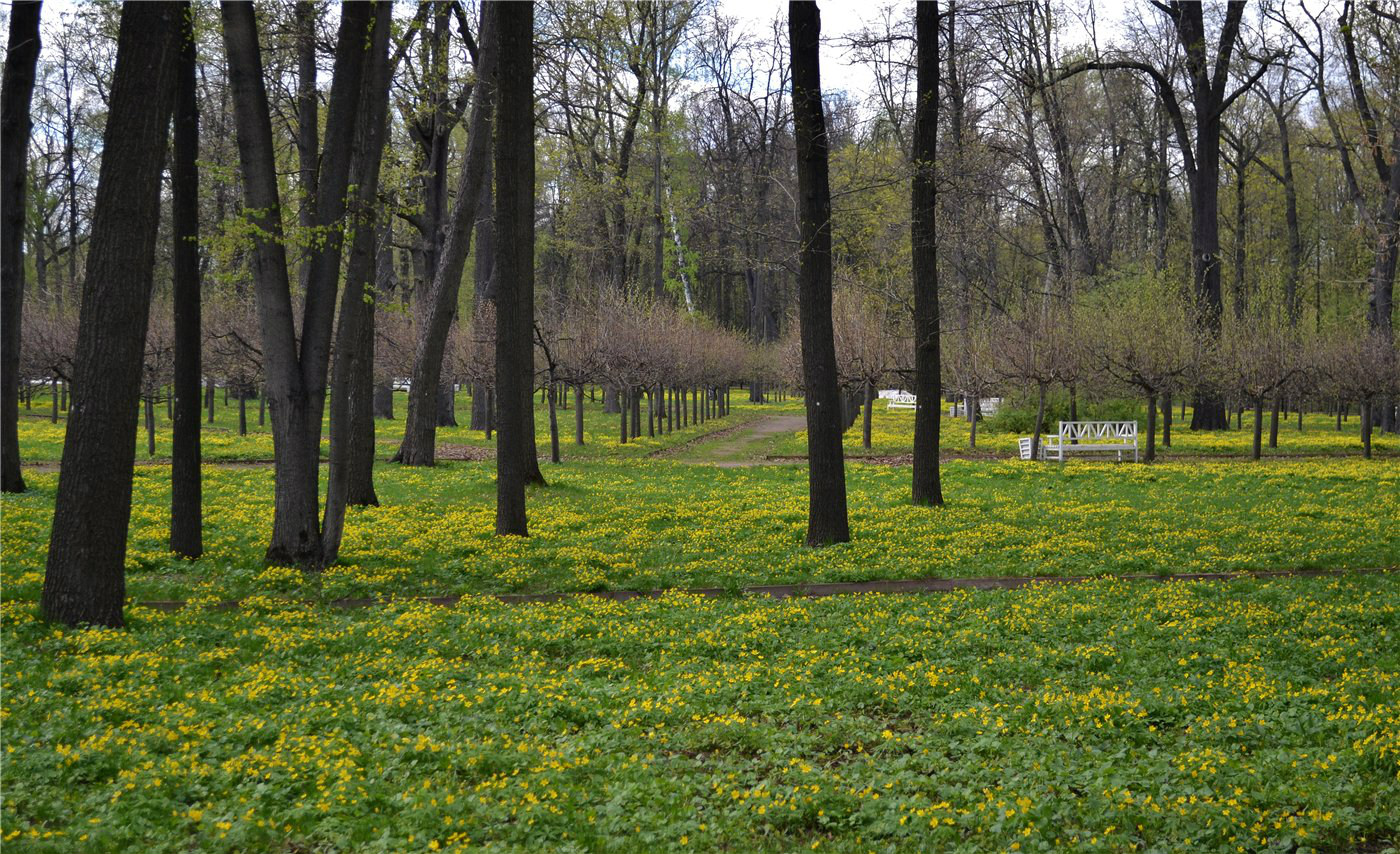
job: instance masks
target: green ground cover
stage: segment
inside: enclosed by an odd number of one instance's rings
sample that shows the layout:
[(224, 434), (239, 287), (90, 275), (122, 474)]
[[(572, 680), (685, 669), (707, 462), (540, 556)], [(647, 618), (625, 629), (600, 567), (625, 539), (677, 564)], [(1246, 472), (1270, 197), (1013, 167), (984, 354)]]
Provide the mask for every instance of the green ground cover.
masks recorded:
[[(675, 446), (747, 420), (786, 410), (779, 405), (740, 404), (741, 393), (736, 389), (732, 414), (654, 437), (642, 436), (619, 445), (619, 416), (604, 413), (601, 392), (595, 401), (585, 400), (585, 445), (574, 445), (574, 409), (558, 410), (562, 455), (569, 459), (600, 459), (637, 457)], [(214, 423), (203, 422), (202, 453), (207, 461), (261, 461), (273, 459), (271, 424), (258, 425), (257, 401), (248, 401), (247, 435), (239, 435), (237, 401), (224, 404), (221, 394), (216, 401)], [(49, 399), (46, 393), (36, 394), (32, 411), (21, 410), (19, 429), (23, 463), (54, 462), (61, 459), (67, 413), (61, 413), (57, 423), (51, 423)], [(470, 431), (471, 398), (467, 393), (457, 393), (455, 413), (459, 426), (438, 428), (438, 442), (494, 449), (494, 440), (486, 440), (482, 431)], [(395, 394), (395, 419), (376, 419), (378, 454), (385, 459), (392, 455), (402, 440), (407, 396), (403, 391)], [(156, 460), (168, 460), (171, 452), (171, 424), (163, 404), (156, 406)], [(535, 395), (535, 420), (538, 448), (543, 456), (549, 453), (548, 409)], [(137, 439), (137, 461), (148, 459), (144, 421), (140, 423)], [(328, 426), (323, 432), (322, 455), (328, 454)], [(645, 408), (642, 431), (645, 435)]]
[(17, 852), (130, 851), (353, 852), (452, 850), (779, 851), (1389, 851), (1400, 837), (1400, 577), (1387, 575), (1220, 583), (1110, 581), (1013, 591), (797, 600), (687, 598), (612, 603), (589, 599), (521, 607), (472, 598), (451, 609), (409, 603), (352, 611), (261, 602), (239, 611), (134, 612), (127, 631), (72, 631), (39, 625), (25, 603), (4, 604), (5, 849)]
[[(206, 467), (206, 558), (191, 565), (168, 552), (169, 467), (137, 468), (128, 563), (129, 592), (138, 599), (239, 596), (259, 592), (331, 597), (385, 594), (625, 589), (941, 576), (1150, 573), (1315, 567), (1339, 568), (1400, 565), (1400, 463), (1354, 459), (1253, 462), (1167, 463), (1150, 467), (1074, 461), (1062, 467), (1007, 461), (950, 461), (943, 466), (948, 507), (933, 512), (907, 504), (908, 468), (851, 464), (848, 471), (853, 543), (814, 552), (802, 546), (808, 498), (805, 467), (775, 466), (719, 469), (662, 459), (580, 462), (544, 468), (551, 486), (530, 490), (530, 539), (495, 537), (493, 463), (451, 463), (424, 470), (382, 464), (375, 472), (381, 507), (351, 510), (341, 564), (316, 577), (261, 564), (272, 514), (271, 468)], [(7, 597), (38, 598), (58, 473), (33, 472), (30, 493), (3, 497), (3, 569)]]

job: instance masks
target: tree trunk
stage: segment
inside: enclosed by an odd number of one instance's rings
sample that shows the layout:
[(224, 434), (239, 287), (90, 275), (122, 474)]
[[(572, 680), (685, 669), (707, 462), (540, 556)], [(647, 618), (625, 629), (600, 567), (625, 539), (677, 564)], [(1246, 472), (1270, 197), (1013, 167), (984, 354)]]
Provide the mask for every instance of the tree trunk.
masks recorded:
[[(374, 417), (389, 420), (394, 420), (394, 390), (391, 383), (379, 383), (374, 386)], [(480, 429), (474, 423), (472, 429)]]
[[(152, 395), (145, 395), (144, 400), (144, 410), (148, 458), (154, 458), (156, 449), (155, 428), (154, 400)], [(55, 411), (57, 399), (55, 395)]]
[(50, 395), (51, 399), (50, 403), (51, 415), (50, 420), (52, 424), (57, 424), (59, 413), (58, 387), (59, 379), (55, 376), (50, 378)]
[(455, 400), (456, 388), (455, 383), (450, 380), (442, 383), (436, 396), (437, 402), (436, 422), (435, 427), (457, 427), (458, 423), (455, 416)]
[(1172, 396), (1169, 392), (1162, 395), (1162, 446), (1166, 448), (1171, 448), (1171, 430), (1173, 414), (1172, 405)]
[(815, 2), (790, 2), (789, 25), (799, 204), (800, 257), (798, 282), (801, 342), (809, 448), (809, 520), (806, 541), (810, 547), (850, 541), (843, 456), (841, 414), (832, 314), (831, 206), (828, 169), (828, 142), (820, 82), (819, 58), (820, 16)]
[(171, 220), (173, 238), (172, 263), (174, 326), (174, 375), (173, 390), (170, 551), (192, 560), (202, 555), (201, 401), (202, 340), (201, 323), (201, 288), (198, 245), (199, 232), (198, 179), (199, 127), (196, 44), (190, 18), (190, 14), (182, 15), (181, 57), (175, 98)]
[[(299, 0), (294, 5), (294, 20), (297, 54), (297, 119), (296, 144), (298, 159), (298, 221), (303, 233), (309, 236), (315, 224), (316, 199), (319, 159), (319, 105), (317, 55), (317, 3)], [(309, 254), (302, 262), (298, 275), (301, 288), (306, 289), (311, 266)]]
[(1256, 461), (1260, 459), (1261, 454), (1263, 419), (1263, 395), (1253, 397), (1253, 415), (1254, 419), (1252, 437), (1252, 459)]
[(31, 104), (40, 45), (40, 2), (14, 2), (11, 9), (8, 43), (0, 92), (0, 327), (0, 457), (0, 491), (14, 493), (25, 491), (18, 440), (19, 363), (21, 351), (21, 324), (25, 270), (22, 245), (26, 215), (27, 161), (31, 129)]
[(247, 436), (247, 393), (245, 389), (240, 388), (237, 396), (238, 402), (238, 436)]
[(1280, 415), (1280, 411), (1282, 403), (1281, 398), (1281, 393), (1276, 391), (1273, 396), (1271, 405), (1270, 430), (1268, 446), (1275, 449), (1278, 447), (1278, 439)]
[[(914, 503), (935, 506), (943, 505), (939, 461), (942, 401), (939, 325), (940, 321), (936, 231), (937, 187), (936, 162), (938, 122), (939, 50), (938, 4), (917, 3), (915, 24), (917, 64), (912, 193), (913, 216), (911, 230), (914, 291), (914, 355), (916, 408), (914, 430), (912, 493)], [(975, 420), (974, 404), (969, 401), (969, 417)]]
[(626, 444), (628, 436), (628, 421), (629, 411), (625, 401), (625, 393), (618, 391), (615, 396), (618, 401), (619, 425), (619, 444)]
[(1143, 459), (1144, 463), (1151, 463), (1155, 461), (1156, 457), (1157, 405), (1157, 396), (1150, 393), (1148, 397), (1146, 450)]
[(446, 344), (457, 307), (462, 274), (469, 251), (492, 145), (491, 130), (496, 104), (497, 63), (495, 2), (483, 6), (476, 86), (469, 123), (467, 149), (458, 185), (457, 199), (450, 216), (447, 241), (436, 267), (426, 314), (417, 343), (403, 441), (395, 459), (406, 466), (434, 465), (439, 409), (440, 380)]
[(1041, 437), (1044, 425), (1044, 417), (1046, 402), (1046, 385), (1042, 382), (1038, 387), (1038, 404), (1031, 449), (1031, 460), (1038, 460), (1040, 456)]
[(583, 387), (582, 384), (574, 384), (574, 396), (575, 444), (582, 447), (585, 443), (584, 428)]
[(496, 534), (528, 536), (525, 497), (527, 475), (526, 458), (533, 442), (532, 411), (533, 360), (534, 218), (535, 161), (533, 81), (534, 77), (533, 2), (490, 4), (496, 7), (501, 50), (499, 82), (500, 115), (497, 121), (495, 155), (497, 250), (495, 264), (497, 287), (495, 365), (500, 425), (497, 446), (497, 503)]
[(387, 129), (390, 76), (388, 54), (391, 4), (375, 4), (372, 40), (359, 95), (351, 169), (355, 191), (347, 216), (352, 236), (337, 329), (330, 402), (330, 451), (325, 509), (322, 526), (322, 566), (337, 561), (349, 504), (377, 504), (372, 478), (374, 427), (371, 406), (373, 359), (373, 318), (370, 312), (378, 263), (375, 214), (381, 161)]
[(551, 379), (548, 388), (548, 407), (551, 448), (551, 462), (557, 464), (561, 462), (557, 410), (558, 385)]
[(872, 412), (875, 395), (874, 383), (868, 379), (865, 385), (863, 405), (862, 447), (868, 451), (872, 446)]
[(121, 6), (116, 65), (112, 82), (92, 224), (73, 369), (75, 400), (66, 431), (41, 602), (43, 618), (69, 625), (123, 626), (124, 566), (131, 506), (136, 424), (132, 404), (138, 401), (158, 231), (162, 173), (179, 67), (181, 20), (189, 8), (177, 3), (137, 3)]
[(341, 230), (330, 227), (344, 221), (355, 136), (354, 131), (374, 10), (368, 3), (342, 6), (316, 198), (316, 228), (326, 228), (326, 236), (312, 247), (302, 320), (298, 337), (284, 240), (270, 112), (253, 10), (249, 4), (232, 3), (221, 6), (244, 194), (244, 207), (254, 231), (252, 256), (268, 396), (271, 408), (275, 463), (274, 529), (265, 557), (269, 563), (319, 569), (323, 562), (319, 493), (319, 453), (342, 248)]
[(966, 397), (965, 402), (969, 415), (969, 448), (975, 450), (976, 446), (977, 431), (980, 418), (980, 400), (970, 395)]
[(1372, 401), (1368, 399), (1361, 403), (1361, 425), (1360, 430), (1364, 459), (1372, 459)]

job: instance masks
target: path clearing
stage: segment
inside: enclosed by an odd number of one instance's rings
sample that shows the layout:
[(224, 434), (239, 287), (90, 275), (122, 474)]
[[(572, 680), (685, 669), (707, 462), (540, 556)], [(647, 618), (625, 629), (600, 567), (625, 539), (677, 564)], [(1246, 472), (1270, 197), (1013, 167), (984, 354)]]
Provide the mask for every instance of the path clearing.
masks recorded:
[(678, 449), (671, 458), (686, 462), (709, 464), (726, 468), (774, 464), (765, 458), (765, 452), (775, 438), (783, 434), (796, 432), (807, 427), (804, 415), (777, 415), (765, 417), (739, 425)]

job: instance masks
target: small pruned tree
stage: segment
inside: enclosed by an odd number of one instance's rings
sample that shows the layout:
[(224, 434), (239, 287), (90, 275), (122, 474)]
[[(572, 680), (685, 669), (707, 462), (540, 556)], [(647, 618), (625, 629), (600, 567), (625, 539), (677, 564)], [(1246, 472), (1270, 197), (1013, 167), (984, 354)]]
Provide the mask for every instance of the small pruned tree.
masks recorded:
[(1178, 297), (1143, 296), (1136, 299), (1114, 301), (1109, 305), (1093, 310), (1091, 324), (1095, 334), (1087, 345), (1090, 364), (1118, 383), (1146, 397), (1148, 405), (1146, 450), (1142, 461), (1148, 464), (1156, 460), (1157, 404), (1162, 397), (1187, 387), (1197, 352), (1194, 332), (1197, 327), (1189, 322), (1189, 310)]
[(1256, 461), (1261, 457), (1264, 402), (1274, 397), (1303, 367), (1299, 360), (1300, 347), (1298, 330), (1285, 319), (1253, 312), (1243, 317), (1226, 320), (1222, 333), (1216, 365), (1218, 387), (1239, 396), (1252, 407), (1254, 416), (1251, 457)]
[(1358, 402), (1361, 410), (1361, 440), (1364, 459), (1372, 458), (1372, 432), (1375, 425), (1374, 405), (1385, 396), (1395, 393), (1400, 385), (1400, 364), (1395, 345), (1384, 332), (1367, 329), (1341, 329), (1321, 340), (1319, 349), (1313, 358), (1326, 385), (1344, 401)]
[(1077, 333), (1074, 310), (1065, 302), (1047, 302), (1018, 316), (1006, 315), (997, 322), (994, 334), (998, 340), (996, 370), (1004, 380), (1035, 388), (1037, 399), (1037, 412), (1032, 442), (1032, 459), (1038, 459), (1048, 391), (1058, 384), (1070, 385), (1078, 379), (1083, 362), (1083, 352)]

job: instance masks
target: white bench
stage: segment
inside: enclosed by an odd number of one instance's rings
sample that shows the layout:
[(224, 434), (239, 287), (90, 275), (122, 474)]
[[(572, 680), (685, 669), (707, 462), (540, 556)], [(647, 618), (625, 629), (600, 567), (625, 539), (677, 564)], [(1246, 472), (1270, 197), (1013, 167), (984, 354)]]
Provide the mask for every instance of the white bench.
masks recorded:
[[(996, 414), (1002, 401), (1001, 397), (990, 397), (988, 398), (980, 398), (977, 404), (977, 410), (980, 416), (991, 416)], [(960, 397), (958, 401), (949, 405), (949, 415), (953, 417), (966, 417), (966, 399)]]
[(915, 395), (907, 393), (901, 392), (887, 398), (889, 402), (886, 408), (890, 410), (903, 409), (914, 410), (917, 406), (917, 399)]
[[(1039, 453), (1040, 459), (1063, 462), (1070, 454), (1114, 453), (1121, 462), (1128, 451), (1132, 452), (1134, 462), (1138, 462), (1138, 426), (1136, 421), (1060, 421), (1058, 433), (1043, 435)], [(1020, 457), (1024, 460), (1030, 460), (1033, 437), (1022, 437), (1019, 441)]]

